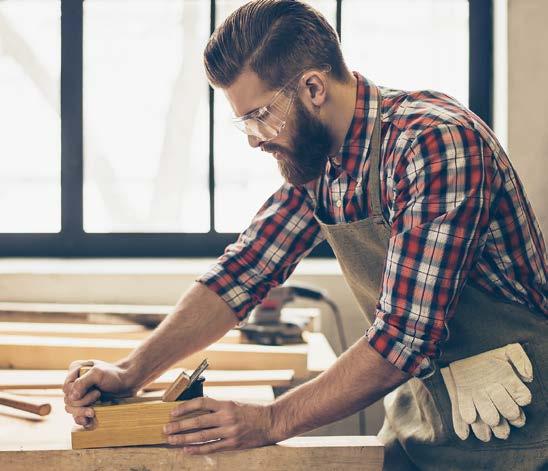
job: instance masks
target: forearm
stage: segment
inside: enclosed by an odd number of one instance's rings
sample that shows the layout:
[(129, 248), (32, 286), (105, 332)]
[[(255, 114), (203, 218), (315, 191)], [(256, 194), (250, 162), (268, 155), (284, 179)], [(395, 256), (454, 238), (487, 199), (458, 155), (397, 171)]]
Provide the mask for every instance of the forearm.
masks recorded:
[(237, 323), (237, 319), (227, 304), (215, 292), (197, 282), (185, 293), (181, 296), (173, 311), (153, 332), (146, 340), (127, 357), (120, 361), (118, 365), (125, 369), (128, 383), (133, 388), (140, 388), (158, 376), (176, 361), (204, 348), (220, 338)]
[(369, 345), (366, 339), (362, 338), (358, 341), (339, 358), (334, 365), (316, 378), (281, 396), (271, 405), (273, 425), (272, 433), (276, 442), (305, 432), (350, 415), (368, 406), (407, 380), (409, 376), (398, 369), (386, 360)]

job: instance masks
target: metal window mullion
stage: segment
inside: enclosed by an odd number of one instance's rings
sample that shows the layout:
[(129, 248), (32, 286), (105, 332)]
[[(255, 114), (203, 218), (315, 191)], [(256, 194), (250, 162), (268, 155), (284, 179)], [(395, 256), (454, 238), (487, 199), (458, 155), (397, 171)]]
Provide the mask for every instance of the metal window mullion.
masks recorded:
[(336, 0), (336, 31), (338, 35), (340, 42), (342, 39), (342, 0)]
[[(214, 91), (212, 87), (208, 85), (209, 95), (209, 173), (209, 188), (210, 210), (210, 233), (215, 232), (215, 178), (214, 155), (214, 144), (215, 140), (214, 131), (214, 112), (215, 108), (214, 99)], [(210, 34), (212, 34), (215, 29), (216, 23), (216, 0), (210, 0)]]
[(485, 121), (488, 126), (492, 127), (493, 105), (493, 13), (492, 0), (469, 0), (469, 108)]
[(61, 135), (61, 236), (69, 254), (83, 232), (83, 0), (61, 0)]

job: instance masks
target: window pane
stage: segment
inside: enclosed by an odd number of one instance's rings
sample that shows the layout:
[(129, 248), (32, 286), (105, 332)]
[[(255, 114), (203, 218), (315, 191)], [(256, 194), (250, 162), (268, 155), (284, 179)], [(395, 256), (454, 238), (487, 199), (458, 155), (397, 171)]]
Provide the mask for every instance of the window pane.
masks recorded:
[(202, 62), (202, 52), (209, 35), (210, 11), (208, 2), (197, 0), (85, 0), (84, 9), (84, 227), (87, 232), (207, 232), (210, 228), (209, 214), (208, 157), (208, 89)]
[(60, 77), (60, 0), (28, 0), (24, 2), (16, 0), (5, 0), (0, 2), (0, 130), (0, 232), (6, 233), (15, 232), (59, 232), (61, 227), (60, 204), (60, 101), (59, 97)]
[[(249, 223), (262, 204), (283, 182), (275, 160), (271, 155), (250, 147), (246, 136), (235, 128), (231, 123), (232, 111), (222, 91), (218, 89), (215, 94), (215, 145), (214, 149), (215, 161), (215, 229), (219, 232), (241, 232)], [(248, 1), (246, 0), (222, 0), (217, 2), (216, 18), (218, 25), (233, 11)], [(320, 11), (335, 28), (336, 0), (309, 1), (309, 3)]]
[(469, 7), (468, 0), (368, 0), (345, 0), (342, 5), (342, 44), (347, 63), (352, 70), (356, 70), (372, 80), (378, 85), (407, 90), (422, 89), (434, 89), (453, 96), (463, 104), (468, 105), (468, 92), (469, 74), (468, 59), (469, 29), (468, 25)]

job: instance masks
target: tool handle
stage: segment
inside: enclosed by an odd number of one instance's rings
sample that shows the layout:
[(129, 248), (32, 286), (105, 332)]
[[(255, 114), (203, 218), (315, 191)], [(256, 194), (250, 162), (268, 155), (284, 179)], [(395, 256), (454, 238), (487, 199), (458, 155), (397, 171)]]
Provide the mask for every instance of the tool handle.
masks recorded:
[(82, 376), (92, 368), (92, 366), (81, 366), (79, 370), (79, 375), (77, 376), (81, 377)]
[(48, 403), (44, 403), (33, 400), (19, 396), (3, 392), (0, 392), (0, 404), (17, 409), (25, 411), (42, 416), (48, 415), (51, 411), (51, 405)]

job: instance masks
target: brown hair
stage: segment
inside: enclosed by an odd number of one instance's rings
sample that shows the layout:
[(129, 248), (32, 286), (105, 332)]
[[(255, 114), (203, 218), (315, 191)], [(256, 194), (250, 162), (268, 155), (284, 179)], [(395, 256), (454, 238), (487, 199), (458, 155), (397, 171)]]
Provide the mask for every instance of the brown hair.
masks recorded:
[(210, 38), (204, 52), (204, 62), (208, 80), (213, 86), (226, 87), (232, 84), (245, 67), (249, 67), (272, 89), (279, 88), (304, 69), (330, 64), (333, 77), (341, 82), (347, 82), (348, 72), (341, 51), (337, 34), (322, 15), (310, 6), (297, 0), (255, 0), (247, 3), (236, 10), (216, 29)]

